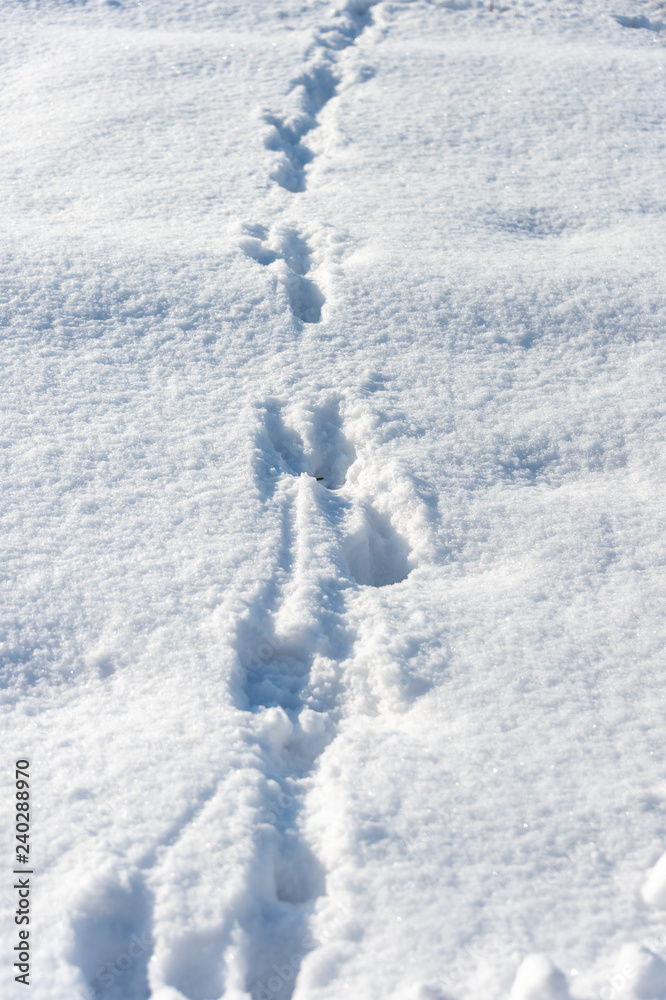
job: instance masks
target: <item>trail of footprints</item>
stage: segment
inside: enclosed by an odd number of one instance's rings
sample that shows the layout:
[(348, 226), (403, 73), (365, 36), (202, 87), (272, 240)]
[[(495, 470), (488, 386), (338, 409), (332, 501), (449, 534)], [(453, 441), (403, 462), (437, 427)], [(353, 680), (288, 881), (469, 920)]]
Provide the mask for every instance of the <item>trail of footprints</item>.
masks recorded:
[[(307, 791), (307, 781), (322, 751), (336, 735), (345, 662), (351, 658), (356, 637), (346, 623), (345, 594), (360, 585), (380, 587), (403, 581), (411, 569), (409, 544), (374, 507), (369, 498), (354, 498), (346, 486), (346, 475), (358, 456), (345, 434), (337, 400), (330, 400), (318, 409), (301, 415), (300, 430), (287, 422), (278, 403), (266, 403), (258, 446), (260, 455), (259, 483), (267, 506), (280, 511), (281, 545), (275, 577), (267, 581), (245, 621), (239, 627), (234, 641), (245, 673), (242, 708), (261, 714), (275, 733), (274, 751), (266, 756), (266, 773), (275, 785), (276, 810), (273, 821), (276, 837), (273, 844), (274, 894), (264, 899), (262, 919), (255, 922), (246, 942), (250, 973), (244, 988), (257, 1000), (270, 992), (283, 1000), (290, 998), (301, 961), (308, 949), (308, 924), (317, 898), (325, 891), (325, 873), (301, 834), (300, 810)], [(276, 989), (278, 970), (294, 970)]]
[[(330, 22), (318, 30), (306, 56), (312, 55), (302, 73), (293, 81), (289, 95), (296, 108), (292, 113), (280, 115), (266, 110), (261, 115), (265, 125), (264, 146), (275, 155), (270, 177), (275, 183), (290, 193), (305, 192), (307, 179), (306, 168), (314, 159), (314, 154), (304, 141), (305, 137), (319, 126), (319, 113), (336, 94), (341, 78), (338, 60), (340, 52), (352, 46), (367, 27), (373, 23), (371, 9), (380, 0), (350, 0), (340, 8), (332, 10)], [(305, 276), (311, 271), (311, 251), (305, 239), (296, 230), (287, 228), (272, 234), (263, 225), (246, 225), (239, 246), (251, 258), (261, 265), (275, 267), (285, 288), (294, 317), (304, 323), (320, 323), (325, 296), (314, 280)], [(367, 67), (361, 77), (366, 80), (372, 73)]]
[(297, 193), (306, 190), (306, 167), (315, 157), (302, 140), (319, 125), (318, 116), (337, 91), (341, 78), (337, 63), (339, 53), (355, 43), (364, 30), (372, 23), (371, 9), (379, 0), (350, 0), (343, 7), (332, 11), (331, 21), (317, 31), (311, 50), (313, 57), (303, 72), (293, 81), (291, 92), (296, 101), (296, 110), (290, 115), (278, 115), (265, 111), (263, 117), (267, 127), (264, 139), (264, 146), (277, 154), (270, 178), (287, 191)]
[[(96, 874), (73, 908), (71, 960), (79, 968), (93, 998), (101, 992), (111, 1000), (248, 998), (290, 1000), (303, 958), (316, 944), (308, 932), (316, 901), (326, 891), (326, 873), (303, 832), (303, 807), (319, 756), (335, 737), (341, 712), (345, 667), (354, 659), (357, 636), (349, 624), (346, 601), (360, 587), (380, 588), (404, 581), (413, 566), (410, 546), (368, 494), (349, 484), (350, 471), (361, 461), (346, 429), (339, 400), (332, 397), (311, 408), (286, 407), (270, 399), (261, 406), (256, 439), (256, 482), (267, 514), (277, 515), (279, 538), (273, 568), (237, 622), (230, 639), (242, 676), (237, 706), (246, 719), (244, 776), (229, 775), (232, 791), (213, 786), (175, 821), (172, 831), (130, 871)], [(243, 821), (244, 839), (236, 842), (229, 819), (230, 808), (245, 793), (258, 803), (254, 827)], [(228, 840), (206, 855), (206, 872), (200, 871), (202, 844), (213, 830), (228, 831)], [(200, 887), (215, 887), (202, 910)]]
[[(345, 488), (347, 472), (356, 459), (356, 451), (344, 433), (338, 400), (331, 400), (305, 417), (301, 429), (287, 423), (279, 403), (266, 402), (259, 445), (266, 462), (258, 481), (266, 502), (280, 510), (281, 538), (276, 570), (237, 629), (233, 642), (244, 673), (241, 708), (258, 720), (255, 752), (264, 802), (264, 841), (230, 848), (246, 883), (216, 902), (203, 926), (189, 909), (187, 883), (170, 886), (177, 903), (166, 900), (166, 913), (178, 905), (182, 931), (164, 930), (164, 900), (154, 899), (148, 887), (154, 869), (182, 865), (199, 850), (198, 828), (226, 809), (220, 789), (209, 791), (192, 812), (181, 817), (159, 855), (146, 859), (130, 872), (98, 877), (74, 909), (70, 960), (79, 967), (92, 997), (103, 991), (108, 1000), (144, 1000), (152, 995), (204, 1000), (225, 996), (290, 1000), (302, 958), (314, 945), (307, 929), (316, 900), (325, 890), (325, 872), (301, 833), (300, 811), (317, 758), (336, 735), (344, 661), (353, 655), (355, 637), (345, 620), (345, 593), (359, 586), (382, 587), (403, 581), (412, 567), (409, 544), (367, 497), (352, 497)], [(270, 178), (285, 191), (296, 193), (306, 190), (306, 168), (315, 158), (303, 139), (319, 125), (319, 115), (342, 81), (337, 59), (372, 22), (371, 9), (379, 0), (347, 0), (315, 34), (303, 72), (293, 81), (290, 96), (297, 109), (289, 116), (263, 112), (265, 148), (275, 154)], [(272, 227), (244, 224), (238, 246), (250, 259), (276, 273), (286, 292), (292, 313), (300, 323), (319, 324), (326, 298), (313, 278), (313, 251), (307, 239), (294, 227), (278, 224)], [(248, 898), (244, 903), (232, 902), (234, 891)]]
[[(335, 736), (344, 663), (352, 654), (355, 638), (345, 621), (345, 591), (358, 585), (383, 586), (403, 581), (411, 568), (409, 545), (367, 498), (353, 500), (344, 488), (347, 474), (357, 455), (344, 432), (338, 401), (331, 400), (296, 427), (286, 422), (279, 403), (266, 403), (259, 451), (264, 455), (264, 475), (258, 478), (267, 504), (278, 508), (281, 528), (276, 576), (268, 580), (246, 619), (237, 627), (236, 648), (244, 670), (243, 709), (262, 715), (273, 733), (272, 748), (265, 756), (266, 775), (275, 788), (274, 834), (269, 853), (273, 869), (273, 891), (263, 895), (243, 929), (243, 946), (248, 970), (241, 987), (256, 1000), (271, 996), (286, 1000), (292, 995), (302, 958), (313, 944), (306, 931), (316, 900), (325, 890), (325, 874), (303, 837), (299, 819), (308, 779), (321, 752)], [(264, 146), (275, 154), (270, 179), (293, 195), (306, 190), (306, 168), (315, 158), (303, 139), (318, 126), (320, 112), (336, 93), (341, 78), (337, 63), (338, 53), (353, 44), (372, 21), (369, 10), (378, 0), (348, 0), (315, 35), (309, 63), (291, 86), (296, 109), (290, 116), (264, 112)], [(245, 225), (239, 247), (255, 262), (276, 272), (287, 293), (293, 316), (302, 323), (320, 323), (325, 296), (313, 278), (313, 252), (306, 238), (294, 227)]]
[[(169, 1000), (186, 997), (190, 1000), (241, 1000), (249, 995), (255, 1000), (287, 1000), (293, 993), (301, 960), (315, 944), (306, 927), (316, 898), (325, 891), (325, 872), (299, 835), (298, 814), (303, 795), (298, 778), (312, 769), (319, 751), (333, 736), (308, 725), (291, 724), (288, 714), (272, 708), (265, 711), (266, 730), (271, 732), (275, 755), (265, 754), (266, 821), (272, 824), (273, 836), (259, 846), (265, 870), (258, 873), (259, 884), (269, 881), (273, 886), (251, 907), (239, 907), (246, 915), (239, 921), (231, 914), (217, 924), (194, 928), (187, 913), (181, 913), (183, 928), (180, 938), (167, 942), (167, 981), (171, 984), (154, 992), (150, 969), (160, 928), (153, 911), (154, 901), (144, 881), (155, 859), (145, 859), (144, 872), (118, 872), (113, 865), (94, 875), (71, 909), (71, 927), (74, 935), (70, 959), (81, 971), (87, 987), (82, 996), (89, 1000), (146, 1000), (150, 997)], [(642, 941), (627, 941), (613, 957), (604, 959), (596, 975), (597, 987), (576, 996), (631, 1000), (662, 1000), (666, 995), (666, 935), (662, 923), (650, 922), (648, 934)], [(571, 1000), (568, 978), (545, 954), (527, 955), (517, 969), (509, 1000)], [(666, 912), (666, 853), (646, 873), (639, 891), (643, 904), (657, 914)], [(174, 829), (173, 844), (187, 857), (199, 841), (199, 831), (184, 817), (180, 830)], [(438, 986), (422, 984), (414, 995), (421, 1000), (444, 996)], [(318, 733), (318, 739), (303, 742), (299, 736)], [(301, 708), (300, 720), (317, 714)], [(211, 795), (201, 804), (204, 810), (214, 800)], [(217, 810), (227, 808), (223, 801), (217, 804)], [(262, 865), (255, 857), (254, 869)]]

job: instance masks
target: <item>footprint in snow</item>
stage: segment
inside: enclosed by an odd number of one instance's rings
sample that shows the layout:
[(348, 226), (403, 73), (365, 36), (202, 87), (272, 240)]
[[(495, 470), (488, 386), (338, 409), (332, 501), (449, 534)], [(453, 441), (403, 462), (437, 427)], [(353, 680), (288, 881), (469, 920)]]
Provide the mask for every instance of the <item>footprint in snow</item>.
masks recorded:
[(315, 282), (306, 277), (311, 268), (311, 251), (305, 239), (295, 230), (287, 228), (277, 233), (276, 244), (271, 246), (268, 232), (264, 226), (244, 226), (246, 235), (239, 241), (239, 246), (247, 256), (263, 266), (274, 266), (287, 293), (292, 312), (296, 318), (305, 323), (320, 323), (325, 297)]
[(262, 426), (257, 439), (258, 452), (262, 457), (262, 463), (257, 468), (258, 485), (265, 494), (265, 483), (269, 484), (268, 494), (272, 494), (276, 476), (282, 475), (299, 476), (305, 473), (333, 492), (339, 490), (345, 485), (348, 470), (356, 459), (356, 451), (344, 432), (339, 400), (334, 397), (322, 405), (309, 411), (301, 410), (296, 419), (289, 423), (285, 421), (282, 404), (272, 399), (263, 404)]
[(662, 21), (652, 21), (643, 15), (626, 16), (618, 15), (613, 15), (617, 23), (624, 27), (635, 29), (643, 29), (653, 31), (659, 33), (666, 27), (666, 24)]
[(401, 582), (406, 579), (411, 569), (409, 544), (393, 527), (388, 517), (380, 513), (368, 501), (355, 506), (348, 521), (348, 536), (345, 543), (345, 555), (351, 576), (361, 585), (375, 587), (383, 587)]
[[(331, 491), (340, 491), (345, 485), (348, 470), (356, 459), (355, 449), (344, 433), (339, 400), (333, 399), (318, 409), (300, 415), (298, 429), (288, 426), (283, 419), (279, 404), (271, 403), (265, 409), (265, 427), (270, 441), (265, 444), (275, 452), (267, 462), (272, 470), (271, 483), (275, 484), (275, 472), (296, 476), (306, 473)], [(332, 515), (345, 536), (342, 548), (351, 579), (363, 586), (381, 587), (401, 582), (407, 577), (412, 567), (410, 560), (411, 551), (407, 540), (396, 531), (388, 517), (377, 510), (369, 499), (352, 500), (342, 497)]]

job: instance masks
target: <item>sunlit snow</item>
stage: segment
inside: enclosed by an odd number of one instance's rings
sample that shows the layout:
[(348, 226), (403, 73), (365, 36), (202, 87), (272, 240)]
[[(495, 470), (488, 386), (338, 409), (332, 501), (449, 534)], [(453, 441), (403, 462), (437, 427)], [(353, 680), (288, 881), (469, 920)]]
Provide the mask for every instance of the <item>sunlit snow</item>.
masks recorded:
[[(2, 339), (2, 612), (0, 623), (5, 868), (2, 929), (3, 997), (58, 1000), (666, 1000), (666, 774), (664, 770), (666, 554), (664, 414), (666, 410), (666, 9), (649, 0), (8, 0), (1, 4), (2, 100), (0, 328)], [(14, 982), (14, 760), (31, 760), (31, 988)]]

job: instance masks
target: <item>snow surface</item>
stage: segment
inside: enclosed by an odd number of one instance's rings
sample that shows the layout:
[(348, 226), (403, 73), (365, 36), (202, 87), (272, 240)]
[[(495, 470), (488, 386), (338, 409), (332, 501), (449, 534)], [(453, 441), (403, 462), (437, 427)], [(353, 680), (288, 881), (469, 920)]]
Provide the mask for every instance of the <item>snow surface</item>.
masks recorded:
[[(2, 801), (11, 802), (14, 759), (32, 759), (34, 880), (32, 1000), (507, 1000), (666, 998), (665, 543), (664, 471), (666, 64), (663, 9), (647, 0), (213, 0), (5, 1), (2, 5), (2, 354)], [(2, 899), (3, 996), (24, 996), (7, 959), (16, 940), (8, 863)], [(12, 845), (9, 809), (3, 842)]]

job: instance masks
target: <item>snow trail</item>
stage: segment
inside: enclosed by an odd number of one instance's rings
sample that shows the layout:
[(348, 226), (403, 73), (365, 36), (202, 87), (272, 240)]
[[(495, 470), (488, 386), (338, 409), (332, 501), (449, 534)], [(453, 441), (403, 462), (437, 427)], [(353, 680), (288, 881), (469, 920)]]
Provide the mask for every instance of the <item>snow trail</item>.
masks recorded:
[(277, 115), (265, 110), (263, 120), (268, 127), (263, 138), (265, 148), (278, 154), (270, 176), (279, 186), (292, 193), (305, 192), (307, 180), (306, 168), (314, 159), (315, 155), (303, 142), (306, 136), (318, 127), (320, 112), (336, 94), (342, 78), (338, 65), (339, 53), (354, 45), (365, 30), (373, 24), (371, 10), (380, 0), (349, 0), (343, 6), (331, 9), (331, 21), (316, 31), (314, 40), (306, 53), (309, 58), (303, 71), (292, 81), (290, 93), (297, 107), (290, 115)]
[(368, 499), (359, 500), (345, 490), (347, 475), (357, 461), (356, 449), (346, 435), (338, 398), (332, 397), (310, 410), (292, 410), (287, 420), (277, 402), (269, 401), (260, 409), (263, 425), (256, 440), (261, 459), (257, 466), (258, 488), (266, 503), (279, 507), (282, 527), (280, 550), (276, 557), (277, 574), (265, 582), (232, 640), (245, 673), (242, 708), (259, 716), (272, 734), (263, 772), (274, 787), (279, 807), (274, 814), (272, 847), (273, 891), (262, 895), (251, 920), (242, 924), (241, 944), (248, 970), (246, 988), (254, 999), (267, 994), (291, 997), (303, 957), (316, 946), (309, 927), (317, 900), (325, 893), (326, 872), (304, 835), (301, 816), (308, 810), (308, 794), (320, 755), (335, 738), (354, 664), (357, 636), (348, 619), (346, 594), (359, 584), (380, 587), (402, 580), (408, 572), (408, 545), (392, 529), (389, 518), (376, 511)]

